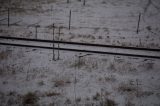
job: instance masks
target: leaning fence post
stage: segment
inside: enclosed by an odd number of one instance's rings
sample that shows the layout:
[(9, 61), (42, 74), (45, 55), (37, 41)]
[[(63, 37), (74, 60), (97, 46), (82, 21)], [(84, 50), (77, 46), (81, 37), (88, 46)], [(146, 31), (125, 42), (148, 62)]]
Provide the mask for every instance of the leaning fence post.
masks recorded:
[(55, 60), (55, 57), (54, 46), (55, 48), (54, 43), (54, 35), (55, 27), (53, 23), (53, 60)]
[(136, 31), (138, 35), (139, 31), (139, 27), (141, 18), (141, 13), (139, 13), (139, 15), (137, 27), (137, 31)]
[(69, 16), (69, 29), (70, 31), (71, 23), (71, 11), (70, 9)]
[(8, 28), (10, 25), (10, 9), (8, 7)]

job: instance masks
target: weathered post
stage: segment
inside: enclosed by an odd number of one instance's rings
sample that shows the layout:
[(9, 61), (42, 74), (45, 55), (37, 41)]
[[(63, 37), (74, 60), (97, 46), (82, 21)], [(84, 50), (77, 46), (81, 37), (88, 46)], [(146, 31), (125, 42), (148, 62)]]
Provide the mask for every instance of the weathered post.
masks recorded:
[(69, 31), (71, 27), (71, 11), (70, 9), (69, 16)]
[(86, 0), (84, 0), (83, 3), (84, 7), (86, 3), (85, 4)]
[(38, 36), (38, 28), (41, 26), (39, 25), (35, 25), (35, 37), (37, 40)]
[[(59, 27), (58, 37), (58, 41), (60, 41), (60, 39), (61, 27)], [(57, 60), (61, 59), (60, 58), (59, 47), (60, 49), (59, 42), (58, 44), (58, 56)]]
[(37, 30), (38, 26), (36, 24), (35, 28), (35, 32), (36, 30), (35, 35), (36, 40), (37, 39), (37, 35), (38, 29)]
[(10, 25), (10, 9), (8, 7), (8, 28)]
[(54, 46), (55, 48), (54, 43), (54, 37), (55, 27), (53, 23), (53, 60), (55, 60), (55, 53)]
[(8, 28), (10, 25), (10, 10), (11, 4), (11, 0), (8, 0)]
[(138, 79), (136, 79), (137, 91), (136, 97), (137, 96), (138, 98), (138, 91), (139, 93), (138, 88), (139, 83), (138, 85)]
[(137, 34), (139, 33), (139, 29), (141, 17), (141, 13), (139, 13), (139, 15), (137, 27), (137, 32), (136, 30)]

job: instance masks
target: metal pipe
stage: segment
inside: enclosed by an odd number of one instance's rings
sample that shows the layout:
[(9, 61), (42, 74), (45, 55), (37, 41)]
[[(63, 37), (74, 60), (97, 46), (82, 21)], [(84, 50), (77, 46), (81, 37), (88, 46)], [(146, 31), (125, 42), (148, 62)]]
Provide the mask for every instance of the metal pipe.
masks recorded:
[(67, 51), (80, 52), (85, 52), (89, 53), (104, 54), (115, 55), (124, 56), (139, 57), (147, 58), (160, 59), (160, 56), (154, 56), (144, 55), (134, 54), (120, 53), (109, 52), (101, 51), (86, 50), (77, 49), (63, 48), (57, 48), (49, 47), (41, 46), (27, 45), (18, 44), (8, 43), (0, 43), (0, 45), (13, 46), (21, 47), (25, 47), (36, 48), (49, 49), (54, 50), (52, 49), (59, 50)]
[[(54, 39), (54, 43), (66, 44), (75, 45), (91, 46), (100, 47), (115, 48), (123, 49), (138, 50), (150, 51), (154, 51), (159, 52), (160, 50), (160, 49), (156, 48), (158, 49), (154, 48), (156, 49), (152, 48), (146, 48), (136, 47), (132, 47), (118, 46), (111, 45), (97, 44), (85, 43), (75, 42), (61, 41), (55, 41)], [(0, 39), (17, 40), (28, 41), (40, 42), (49, 43), (53, 43), (53, 40), (49, 40), (35, 39), (26, 38), (12, 37), (0, 36)]]

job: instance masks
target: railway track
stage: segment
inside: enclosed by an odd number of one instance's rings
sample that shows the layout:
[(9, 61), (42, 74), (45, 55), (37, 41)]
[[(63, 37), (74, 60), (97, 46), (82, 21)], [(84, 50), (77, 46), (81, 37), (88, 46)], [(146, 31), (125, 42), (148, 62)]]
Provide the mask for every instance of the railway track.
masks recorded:
[[(37, 39), (22, 38), (16, 37), (12, 37), (0, 36), (1, 41), (3, 39), (8, 40), (21, 41), (38, 42), (44, 43), (59, 44), (73, 45), (88, 46), (95, 47), (108, 48), (112, 48), (123, 49), (130, 50), (143, 51), (158, 52), (159, 54), (160, 50), (160, 49), (146, 48), (129, 47), (119, 46), (107, 45), (99, 44), (83, 43), (74, 42), (60, 41), (47, 40)], [(53, 47), (42, 46), (30, 45), (22, 44), (8, 43), (0, 42), (0, 45), (10, 46), (23, 47), (36, 48), (47, 49), (51, 49), (67, 51), (80, 52), (94, 53), (101, 54), (105, 54), (114, 55), (125, 56), (140, 57), (147, 58), (160, 59), (160, 56), (147, 55), (135, 54), (124, 53), (108, 52), (104, 51), (90, 50), (77, 49), (69, 48), (63, 48), (59, 47), (61, 48)]]

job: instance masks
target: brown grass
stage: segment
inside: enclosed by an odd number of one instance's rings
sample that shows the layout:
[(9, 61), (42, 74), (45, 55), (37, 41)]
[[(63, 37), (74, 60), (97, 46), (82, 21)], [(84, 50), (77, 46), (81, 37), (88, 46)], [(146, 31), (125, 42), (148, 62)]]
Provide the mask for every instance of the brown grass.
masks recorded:
[(115, 103), (116, 102), (110, 99), (106, 99), (104, 103), (104, 106), (117, 106), (117, 104)]
[(93, 100), (97, 100), (96, 101), (100, 100), (100, 95), (101, 97), (100, 93), (97, 92), (96, 95), (93, 96)]
[(128, 84), (120, 84), (119, 89), (118, 87), (118, 91), (122, 93), (127, 92), (136, 92), (137, 89), (135, 89), (137, 88)]
[(45, 96), (46, 95), (48, 97), (55, 96), (59, 96), (60, 94), (61, 93), (53, 92), (46, 92)]
[(4, 60), (8, 58), (8, 57), (11, 52), (12, 51), (4, 51), (0, 52), (0, 60)]
[(70, 80), (65, 80), (61, 79), (59, 80), (55, 80), (54, 82), (54, 86), (57, 87), (62, 87), (66, 85), (67, 84), (71, 83)]
[(26, 106), (30, 105), (35, 106), (37, 103), (38, 99), (39, 99), (35, 93), (30, 92), (26, 94), (25, 94), (23, 98), (22, 104), (24, 105), (22, 106)]

